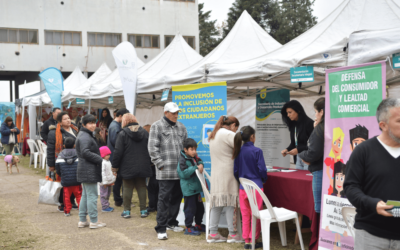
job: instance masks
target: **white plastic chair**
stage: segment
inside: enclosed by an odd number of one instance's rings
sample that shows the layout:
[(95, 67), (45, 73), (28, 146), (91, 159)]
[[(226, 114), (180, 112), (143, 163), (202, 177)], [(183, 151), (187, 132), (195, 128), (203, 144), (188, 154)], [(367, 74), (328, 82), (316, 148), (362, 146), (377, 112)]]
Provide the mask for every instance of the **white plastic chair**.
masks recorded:
[(40, 152), (40, 151), (37, 145), (33, 139), (28, 139), (27, 142), (30, 149), (30, 162), (29, 167), (31, 166), (32, 160), (33, 158), (34, 160), (34, 168), (37, 168), (37, 160), (39, 156)]
[(41, 140), (37, 140), (37, 144), (39, 148), (40, 154), (40, 161), (42, 165), (42, 169), (46, 168), (45, 167), (45, 163), (47, 160), (47, 145), (44, 144)]
[(203, 174), (196, 170), (196, 174), (200, 181), (205, 199), (205, 204), (206, 222), (206, 233), (205, 231), (206, 240), (207, 240), (209, 232), (210, 214), (210, 210), (211, 210), (210, 206), (210, 202), (211, 198), (209, 191), (206, 184), (204, 174), (210, 181), (210, 176), (207, 174), (205, 170), (203, 170)]
[[(211, 196), (205, 180), (207, 178), (210, 182), (211, 180), (210, 176), (204, 169), (202, 174), (197, 170), (196, 169), (196, 174), (200, 181), (204, 195), (206, 201), (205, 203), (206, 223), (206, 230), (205, 235), (207, 240), (209, 233), (210, 215), (211, 209), (210, 204)], [(242, 236), (242, 230), (241, 225), (242, 225), (241, 221), (240, 210), (236, 212), (237, 224), (237, 233)]]
[[(255, 250), (256, 219), (260, 219), (261, 223), (262, 236), (263, 244), (263, 249), (270, 249), (270, 224), (274, 222), (278, 223), (282, 245), (283, 246), (287, 246), (287, 241), (285, 221), (295, 219), (297, 230), (299, 233), (299, 237), (301, 249), (304, 250), (304, 246), (299, 223), (298, 216), (297, 212), (292, 211), (284, 208), (273, 207), (264, 193), (254, 182), (244, 178), (239, 178), (240, 182), (244, 188), (249, 200), (252, 212), (252, 249)], [(266, 209), (259, 211), (256, 197), (257, 191), (268, 208)]]
[(355, 217), (357, 213), (355, 208), (353, 207), (345, 207), (343, 208), (342, 209), (342, 213), (343, 217), (348, 229), (349, 229), (350, 233), (354, 239), (355, 237), (354, 227)]

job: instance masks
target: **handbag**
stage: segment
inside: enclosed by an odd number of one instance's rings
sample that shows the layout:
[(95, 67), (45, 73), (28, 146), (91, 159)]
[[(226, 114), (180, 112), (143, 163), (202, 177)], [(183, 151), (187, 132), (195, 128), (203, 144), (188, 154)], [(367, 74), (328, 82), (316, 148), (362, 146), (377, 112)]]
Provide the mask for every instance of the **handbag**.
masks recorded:
[(42, 179), (39, 180), (39, 193), (38, 204), (41, 204), (58, 206), (62, 205), (59, 202), (60, 191), (62, 187), (61, 183), (60, 182), (52, 181), (56, 179), (56, 177), (55, 176), (51, 177), (51, 175), (55, 175), (53, 171), (50, 174), (50, 180)]
[(13, 132), (11, 132), (9, 136), (9, 140), (8, 144), (15, 144), (15, 136)]

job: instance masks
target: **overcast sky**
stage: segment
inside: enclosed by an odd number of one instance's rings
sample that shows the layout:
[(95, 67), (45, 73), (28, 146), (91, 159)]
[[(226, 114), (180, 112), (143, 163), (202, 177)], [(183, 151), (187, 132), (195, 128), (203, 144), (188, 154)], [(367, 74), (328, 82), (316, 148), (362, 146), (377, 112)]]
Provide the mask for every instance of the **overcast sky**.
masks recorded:
[[(204, 10), (207, 11), (211, 10), (211, 20), (217, 20), (217, 24), (221, 24), (225, 20), (227, 19), (227, 14), (232, 4), (236, 0), (199, 0), (199, 3), (204, 3)], [(318, 22), (320, 21), (332, 12), (339, 4), (343, 2), (343, 0), (316, 0), (313, 7), (314, 12), (312, 13), (317, 17)]]

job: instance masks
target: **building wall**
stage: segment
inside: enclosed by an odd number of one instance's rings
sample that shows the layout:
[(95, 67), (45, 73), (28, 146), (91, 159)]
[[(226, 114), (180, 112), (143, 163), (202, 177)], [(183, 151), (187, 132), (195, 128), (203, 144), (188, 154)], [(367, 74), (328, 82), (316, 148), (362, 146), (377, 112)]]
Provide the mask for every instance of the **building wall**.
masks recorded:
[[(164, 49), (164, 35), (175, 35), (178, 31), (184, 36), (195, 36), (196, 43), (195, 47), (199, 52), (198, 0), (194, 2), (182, 2), (162, 0), (36, 0), (14, 0), (10, 1), (2, 0), (0, 4), (0, 28), (15, 28), (38, 29), (38, 44), (14, 44), (0, 43), (0, 64), (5, 66), (0, 71), (30, 71), (39, 72), (48, 67), (55, 67), (64, 72), (72, 72), (77, 65), (84, 71), (93, 72), (105, 61), (111, 70), (115, 68), (115, 63), (112, 54), (113, 47), (88, 47), (88, 32), (122, 33), (122, 41), (127, 41), (127, 34), (151, 34), (160, 36), (160, 48), (136, 48), (138, 56), (145, 63), (151, 60)], [(45, 45), (45, 30), (70, 31), (81, 31), (82, 46), (52, 45)], [(16, 79), (18, 83), (23, 79)], [(15, 52), (19, 52), (18, 57)]]

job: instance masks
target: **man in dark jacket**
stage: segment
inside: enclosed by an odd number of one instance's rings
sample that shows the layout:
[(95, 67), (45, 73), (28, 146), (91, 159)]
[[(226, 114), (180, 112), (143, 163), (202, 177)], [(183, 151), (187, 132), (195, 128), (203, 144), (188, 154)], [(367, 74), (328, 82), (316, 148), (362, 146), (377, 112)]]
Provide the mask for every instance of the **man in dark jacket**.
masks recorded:
[(71, 114), (71, 122), (74, 123), (79, 129), (81, 126), (81, 117), (79, 115), (78, 110), (77, 108), (73, 108)]
[(114, 158), (112, 164), (114, 172), (118, 172), (118, 175), (122, 177), (124, 190), (123, 196), (124, 202), (124, 210), (121, 216), (125, 218), (130, 218), (131, 203), (133, 188), (136, 187), (140, 203), (140, 207), (141, 217), (147, 217), (148, 213), (146, 209), (146, 178), (152, 175), (151, 166), (151, 159), (147, 149), (148, 139), (149, 136), (147, 131), (138, 124), (136, 119), (132, 114), (128, 114), (126, 119), (128, 124), (120, 131), (115, 145)]
[[(124, 108), (117, 110), (116, 116), (114, 120), (110, 125), (108, 129), (108, 134), (107, 145), (108, 147), (111, 151), (110, 162), (113, 162), (113, 154), (118, 134), (121, 130), (121, 124), (123, 115), (130, 112), (125, 108)], [(116, 207), (117, 206), (122, 206), (123, 202), (123, 198), (121, 197), (122, 179), (120, 175), (118, 175), (114, 184), (113, 189), (113, 194)]]
[[(78, 182), (82, 183), (82, 196), (79, 209), (79, 214), (80, 220), (78, 224), (79, 228), (90, 226), (92, 229), (104, 227), (107, 225), (98, 221), (97, 203), (98, 193), (97, 183), (102, 181), (102, 177), (101, 173), (102, 169), (102, 160), (98, 146), (93, 134), (96, 127), (96, 118), (92, 115), (88, 114), (83, 117), (82, 122), (82, 127), (76, 139), (76, 149), (79, 161), (78, 163), (77, 178)], [(87, 219), (87, 214), (90, 218), (90, 225)]]
[(65, 216), (70, 216), (70, 213), (72, 206), (70, 199), (73, 194), (76, 198), (78, 206), (81, 198), (82, 190), (81, 184), (77, 180), (77, 169), (78, 161), (76, 152), (75, 147), (75, 138), (69, 137), (64, 140), (64, 150), (60, 153), (58, 157), (55, 165), (57, 174), (61, 177), (61, 183), (63, 187), (64, 205), (64, 212)]
[(41, 136), (46, 143), (47, 143), (49, 131), (50, 131), (49, 128), (51, 125), (56, 125), (57, 123), (57, 117), (60, 112), (61, 112), (60, 108), (56, 107), (54, 108), (53, 109), (53, 115), (49, 119), (45, 121), (41, 129)]

